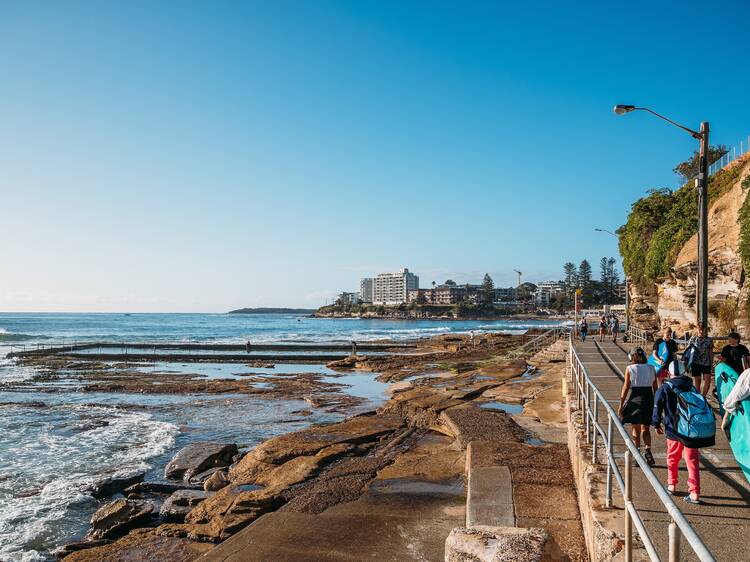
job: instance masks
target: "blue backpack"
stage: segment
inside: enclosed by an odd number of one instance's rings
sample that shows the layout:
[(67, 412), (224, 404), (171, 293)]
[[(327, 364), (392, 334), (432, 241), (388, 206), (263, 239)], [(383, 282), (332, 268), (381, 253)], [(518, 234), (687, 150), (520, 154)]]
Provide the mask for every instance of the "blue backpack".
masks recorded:
[(673, 423), (674, 430), (679, 437), (683, 438), (686, 446), (693, 448), (712, 446), (715, 444), (715, 420), (714, 413), (704, 396), (693, 387), (688, 391), (680, 391), (670, 380), (664, 381), (675, 394), (677, 399), (677, 406)]

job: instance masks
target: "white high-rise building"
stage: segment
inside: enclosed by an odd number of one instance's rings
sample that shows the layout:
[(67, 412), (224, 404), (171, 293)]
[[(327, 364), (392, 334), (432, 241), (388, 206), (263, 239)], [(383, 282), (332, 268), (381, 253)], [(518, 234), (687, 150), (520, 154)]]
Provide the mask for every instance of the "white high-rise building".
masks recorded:
[(403, 268), (399, 272), (393, 273), (381, 273), (372, 279), (372, 302), (375, 304), (399, 304), (407, 302), (407, 295), (410, 290), (415, 290), (419, 288), (419, 280), (418, 276), (410, 272), (407, 268)]
[(364, 303), (373, 303), (373, 278), (362, 278), (360, 282), (360, 300)]

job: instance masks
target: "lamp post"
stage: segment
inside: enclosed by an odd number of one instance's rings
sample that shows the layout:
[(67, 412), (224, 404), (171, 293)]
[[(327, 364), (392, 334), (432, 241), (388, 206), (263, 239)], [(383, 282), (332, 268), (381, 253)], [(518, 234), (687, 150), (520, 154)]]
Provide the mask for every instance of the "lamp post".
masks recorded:
[[(625, 278), (626, 296), (625, 294), (626, 318), (625, 327), (626, 331), (630, 325), (630, 310), (629, 287), (629, 280), (628, 276), (625, 271)], [(611, 235), (619, 240), (619, 237), (615, 233), (608, 230), (607, 229), (595, 228), (594, 231), (606, 233)]]
[(648, 108), (621, 104), (615, 106), (613, 110), (617, 115), (621, 115), (638, 110), (647, 112), (685, 131), (700, 142), (699, 159), (699, 171), (695, 182), (698, 204), (698, 261), (696, 290), (697, 294), (697, 316), (698, 322), (708, 326), (708, 186), (708, 161), (709, 139), (709, 122), (702, 122), (699, 132), (681, 125), (663, 116)]

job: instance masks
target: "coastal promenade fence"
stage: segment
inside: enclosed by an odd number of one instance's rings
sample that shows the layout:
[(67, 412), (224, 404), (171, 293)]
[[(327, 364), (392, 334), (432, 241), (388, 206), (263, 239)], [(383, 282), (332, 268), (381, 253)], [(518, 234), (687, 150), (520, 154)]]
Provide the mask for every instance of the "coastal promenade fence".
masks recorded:
[[(653, 342), (655, 337), (654, 333), (633, 326), (627, 327), (626, 334), (629, 342), (640, 347), (644, 347)], [(679, 347), (684, 347), (689, 343), (687, 339), (674, 338)], [(729, 338), (726, 336), (711, 336), (712, 341), (723, 341)]]
[(562, 327), (554, 327), (513, 349), (506, 354), (506, 358), (516, 358), (529, 353), (535, 354), (540, 350), (547, 347), (562, 337), (568, 337), (571, 332), (570, 328)]
[(750, 152), (750, 135), (745, 139), (740, 140), (739, 144), (729, 148), (727, 154), (717, 161), (709, 166), (708, 172), (710, 177), (721, 170), (737, 159)]
[[(655, 545), (634, 502), (633, 471), (634, 462), (638, 465), (651, 488), (639, 492), (655, 495), (671, 519), (667, 528), (669, 562), (679, 562), (682, 537), (687, 542), (697, 558), (703, 562), (711, 562), (716, 560), (663, 486), (637, 448), (609, 402), (592, 381), (586, 367), (576, 351), (571, 334), (569, 341), (570, 376), (575, 396), (574, 400), (583, 418), (582, 423), (585, 428), (585, 439), (591, 446), (592, 463), (598, 463), (600, 454), (604, 455), (603, 461), (606, 466), (606, 491), (605, 502), (607, 507), (612, 507), (613, 479), (617, 484), (624, 506), (624, 525), (625, 533), (624, 562), (633, 562), (634, 529), (651, 560), (657, 562), (661, 561)], [(613, 446), (616, 434), (625, 444), (624, 473), (620, 470)], [(603, 409), (606, 419), (599, 417)]]

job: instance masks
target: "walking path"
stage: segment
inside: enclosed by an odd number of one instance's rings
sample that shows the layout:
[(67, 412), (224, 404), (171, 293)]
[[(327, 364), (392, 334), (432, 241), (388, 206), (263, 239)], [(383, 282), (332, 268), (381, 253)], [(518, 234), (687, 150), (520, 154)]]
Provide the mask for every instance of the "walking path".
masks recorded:
[[(701, 497), (704, 503), (696, 506), (684, 503), (680, 497), (675, 500), (677, 504), (717, 560), (723, 562), (750, 560), (750, 486), (738, 467), (723, 431), (718, 429), (718, 419), (716, 446), (701, 450)], [(622, 382), (621, 375), (627, 364), (627, 344), (616, 344), (610, 341), (594, 342), (593, 338), (584, 343), (575, 343), (576, 350), (592, 381), (615, 409), (618, 405)], [(670, 517), (638, 467), (633, 469), (633, 500), (663, 560), (667, 560), (667, 533)], [(666, 486), (665, 438), (652, 431), (653, 437), (652, 449), (657, 463), (654, 472)], [(679, 496), (685, 495), (687, 490), (687, 472), (682, 462), (680, 472)], [(687, 542), (683, 540), (681, 560), (697, 560)], [(615, 452), (623, 465), (624, 444), (615, 440)], [(613, 493), (614, 508), (623, 509), (622, 499), (618, 493)], [(606, 420), (606, 414), (601, 407), (599, 414), (599, 420)]]

